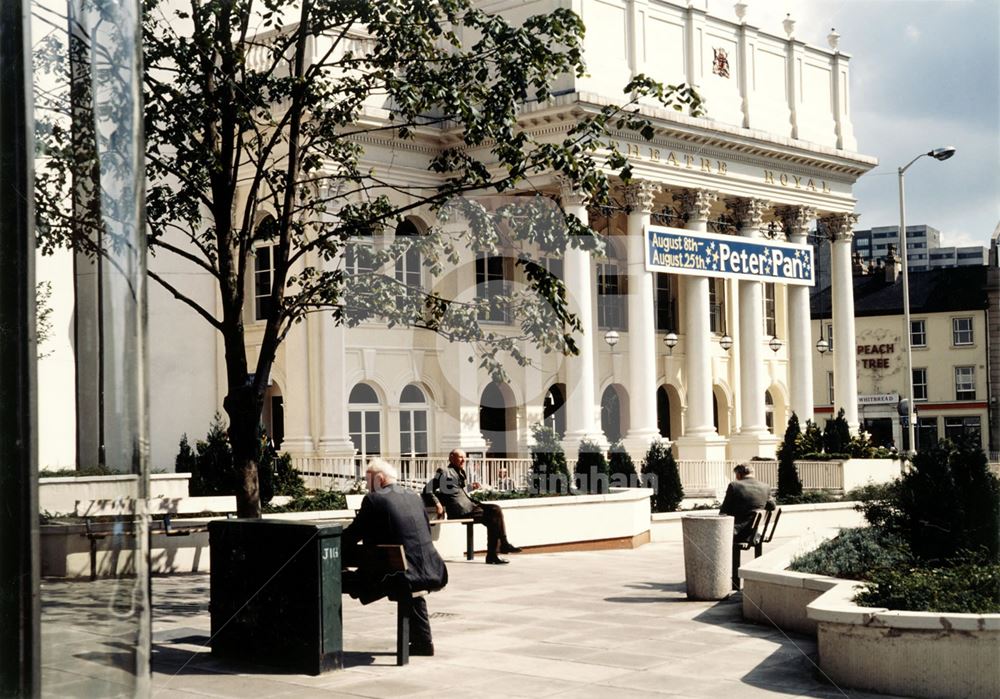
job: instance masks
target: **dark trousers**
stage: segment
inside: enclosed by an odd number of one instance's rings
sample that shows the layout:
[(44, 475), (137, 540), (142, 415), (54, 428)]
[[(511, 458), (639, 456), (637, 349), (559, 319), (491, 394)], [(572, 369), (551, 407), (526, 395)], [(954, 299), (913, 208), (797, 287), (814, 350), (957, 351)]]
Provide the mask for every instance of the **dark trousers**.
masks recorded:
[(484, 525), (487, 529), (487, 556), (493, 556), (497, 555), (500, 543), (507, 543), (504, 517), (502, 509), (494, 504), (482, 504), (477, 506), (470, 515), (475, 523)]
[[(410, 586), (400, 575), (378, 578), (365, 575), (366, 571), (344, 570), (342, 574), (342, 591), (366, 605), (385, 597), (395, 600), (410, 596)], [(424, 597), (416, 597), (409, 600), (410, 618), (410, 643), (429, 644), (432, 640), (428, 609)]]
[(423, 597), (412, 598), (410, 612), (410, 642), (416, 644), (428, 644), (432, 643), (432, 638), (428, 611), (425, 598)]

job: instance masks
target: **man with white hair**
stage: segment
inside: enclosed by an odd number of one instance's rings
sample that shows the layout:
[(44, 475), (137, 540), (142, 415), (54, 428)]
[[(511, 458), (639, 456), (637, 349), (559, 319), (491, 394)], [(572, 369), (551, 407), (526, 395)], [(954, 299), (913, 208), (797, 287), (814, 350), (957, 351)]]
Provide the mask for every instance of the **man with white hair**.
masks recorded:
[[(387, 544), (403, 545), (408, 570), (403, 575), (410, 591), (435, 591), (445, 587), (448, 579), (447, 568), (433, 545), (428, 519), (420, 496), (413, 491), (397, 485), (397, 472), (391, 464), (379, 458), (373, 458), (368, 463), (366, 478), (369, 489), (354, 520), (342, 533), (342, 543), (345, 550), (361, 541), (366, 548)], [(383, 571), (362, 569), (344, 578), (344, 590), (366, 604), (382, 598), (398, 587), (401, 581), (395, 576), (386, 576)], [(429, 618), (424, 596), (412, 599), (410, 655), (434, 655)]]

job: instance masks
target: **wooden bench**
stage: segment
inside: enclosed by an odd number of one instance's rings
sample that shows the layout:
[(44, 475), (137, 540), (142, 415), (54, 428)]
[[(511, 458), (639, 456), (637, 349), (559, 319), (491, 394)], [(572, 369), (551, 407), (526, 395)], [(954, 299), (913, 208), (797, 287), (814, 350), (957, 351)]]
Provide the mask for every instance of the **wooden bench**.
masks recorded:
[[(397, 666), (408, 665), (409, 659), (410, 620), (413, 599), (425, 596), (430, 593), (425, 590), (412, 591), (401, 575), (398, 589), (390, 591), (387, 597), (390, 601), (396, 602), (396, 646)], [(378, 545), (373, 550), (359, 545), (357, 552), (345, 552), (343, 557), (346, 567), (357, 567), (351, 564), (363, 560), (365, 567), (371, 567), (388, 575), (395, 574), (405, 574), (408, 568), (403, 545), (388, 544)]]
[(447, 524), (464, 524), (466, 528), (466, 560), (474, 560), (474, 529), (473, 531), (474, 520), (467, 518), (451, 519), (444, 518), (440, 519), (429, 519), (430, 526), (437, 526)]
[(732, 575), (735, 589), (739, 589), (739, 578), (738, 573), (741, 557), (741, 552), (753, 548), (755, 558), (761, 557), (763, 550), (763, 544), (770, 543), (773, 538), (777, 524), (780, 518), (781, 512), (780, 507), (772, 510), (760, 509), (754, 511), (754, 516), (750, 528), (742, 538), (733, 540), (732, 561)]

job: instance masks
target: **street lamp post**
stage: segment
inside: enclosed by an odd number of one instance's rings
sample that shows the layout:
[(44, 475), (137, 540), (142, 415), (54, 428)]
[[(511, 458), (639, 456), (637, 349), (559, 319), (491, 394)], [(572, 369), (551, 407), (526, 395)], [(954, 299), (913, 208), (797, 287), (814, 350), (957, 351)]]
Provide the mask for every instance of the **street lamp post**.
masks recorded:
[(954, 155), (956, 151), (955, 147), (948, 146), (935, 149), (917, 156), (904, 166), (898, 168), (900, 217), (899, 233), (902, 256), (903, 293), (904, 317), (904, 341), (906, 361), (906, 393), (907, 403), (906, 410), (908, 443), (910, 454), (915, 453), (915, 430), (913, 390), (910, 307), (908, 272), (908, 252), (906, 238), (904, 174), (920, 157), (929, 156), (941, 161), (947, 160)]

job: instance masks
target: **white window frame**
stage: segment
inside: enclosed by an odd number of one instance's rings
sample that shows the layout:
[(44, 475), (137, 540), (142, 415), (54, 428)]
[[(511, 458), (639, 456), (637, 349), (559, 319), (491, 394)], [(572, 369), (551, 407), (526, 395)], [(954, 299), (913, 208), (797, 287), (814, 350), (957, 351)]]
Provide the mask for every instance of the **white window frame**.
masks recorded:
[[(362, 464), (370, 456), (381, 455), (383, 442), (382, 435), (382, 405), (378, 398), (378, 393), (372, 389), (375, 393), (377, 402), (373, 403), (348, 402), (348, 433), (357, 450), (356, 459), (360, 459)], [(377, 450), (368, 452), (368, 437), (372, 435), (376, 436)], [(359, 429), (355, 430), (352, 424), (356, 415), (358, 419)], [(373, 418), (376, 423), (376, 429), (372, 430), (370, 422)]]
[[(957, 347), (962, 346), (969, 346), (974, 344), (973, 322), (973, 318), (969, 316), (958, 317), (952, 318), (952, 344)], [(961, 329), (958, 327), (960, 322), (968, 321), (968, 327)], [(967, 334), (968, 340), (963, 339), (961, 336)]]
[[(918, 319), (910, 321), (910, 337), (911, 347), (916, 348), (925, 348), (927, 345), (926, 324), (926, 320), (922, 319)], [(913, 328), (919, 324), (919, 331)]]
[[(955, 383), (955, 392), (956, 400), (976, 400), (976, 388), (975, 365), (964, 365), (954, 367)], [(972, 395), (962, 395), (963, 393)]]
[[(399, 419), (400, 449), (400, 456), (410, 458), (423, 458), (427, 456), (430, 442), (429, 413), (426, 392), (418, 386), (413, 386), (421, 392), (422, 402), (400, 402)], [(424, 450), (417, 450), (418, 438), (422, 434)], [(423, 425), (422, 429), (417, 428), (418, 416), (422, 416)], [(406, 449), (404, 445), (404, 436), (409, 442), (410, 450)], [(409, 420), (409, 427), (404, 427), (404, 419)]]
[[(510, 296), (512, 292), (513, 273), (512, 260), (501, 255), (489, 255), (478, 253), (476, 259), (476, 298), (489, 300), (496, 296)], [(511, 324), (511, 314), (508, 306), (480, 310), (478, 317), (479, 321), (484, 323), (501, 324)], [(490, 268), (492, 260), (500, 260), (500, 277)]]
[[(920, 368), (914, 368), (912, 379), (914, 401), (928, 401), (927, 368)], [(918, 371), (922, 380), (918, 382)]]
[(776, 284), (772, 282), (764, 282), (762, 292), (764, 333), (766, 339), (776, 336)]
[[(274, 276), (274, 252), (276, 247), (276, 243), (261, 243), (254, 246), (253, 251), (253, 283), (252, 287), (253, 297), (253, 321), (258, 322), (266, 320), (266, 313), (261, 312), (262, 305), (273, 300), (272, 291)], [(268, 268), (262, 269), (258, 266), (260, 254), (266, 251), (268, 259)], [(267, 294), (260, 292), (262, 276), (264, 280), (264, 286), (267, 290)]]
[(828, 401), (831, 406), (834, 405), (835, 398), (834, 391), (835, 384), (834, 383), (834, 376), (833, 372), (827, 372), (828, 396)]

